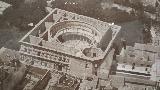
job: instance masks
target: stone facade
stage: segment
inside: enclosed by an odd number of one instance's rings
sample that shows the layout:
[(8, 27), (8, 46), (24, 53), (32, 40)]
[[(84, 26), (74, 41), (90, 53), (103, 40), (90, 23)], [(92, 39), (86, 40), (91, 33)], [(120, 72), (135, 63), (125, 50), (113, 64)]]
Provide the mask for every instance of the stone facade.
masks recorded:
[(121, 27), (119, 26), (100, 21), (95, 19), (80, 15), (56, 8), (42, 20), (29, 32), (20, 40), (21, 46), (20, 50), (21, 56), (21, 62), (31, 65), (39, 67), (41, 67), (49, 69), (54, 69), (77, 77), (82, 78), (85, 76), (88, 76), (97, 75), (97, 71), (105, 57), (106, 57), (111, 49), (112, 44), (115, 40), (117, 35), (119, 32)]

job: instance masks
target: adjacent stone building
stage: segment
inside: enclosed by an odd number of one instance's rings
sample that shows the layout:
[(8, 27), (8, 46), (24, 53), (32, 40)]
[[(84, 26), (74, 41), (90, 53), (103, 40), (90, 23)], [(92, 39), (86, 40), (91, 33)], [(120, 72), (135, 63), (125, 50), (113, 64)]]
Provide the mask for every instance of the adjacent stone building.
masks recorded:
[(132, 77), (137, 77), (141, 78), (150, 79), (151, 77), (151, 72), (152, 66), (155, 62), (155, 56), (157, 52), (157, 48), (152, 45), (148, 45), (144, 44), (135, 43), (135, 46), (134, 47), (130, 46), (126, 46), (126, 48), (123, 48), (119, 56), (118, 54), (116, 58), (118, 62), (117, 70), (117, 74), (120, 74)]

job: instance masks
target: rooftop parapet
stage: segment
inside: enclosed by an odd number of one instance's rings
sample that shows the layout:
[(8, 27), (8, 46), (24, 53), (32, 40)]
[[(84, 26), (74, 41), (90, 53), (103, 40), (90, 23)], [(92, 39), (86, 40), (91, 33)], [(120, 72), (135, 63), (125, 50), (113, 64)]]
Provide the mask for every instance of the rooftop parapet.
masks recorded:
[[(42, 20), (30, 31), (23, 37), (20, 41), (21, 44), (27, 46), (33, 46), (38, 48), (41, 49), (43, 48), (48, 49), (52, 51), (58, 52), (76, 57), (81, 58), (92, 61), (97, 60), (103, 59), (106, 54), (110, 49), (115, 39), (121, 28), (122, 27), (112, 24), (108, 23), (88, 17), (63, 10), (56, 8), (50, 13)], [(84, 52), (85, 48), (93, 48), (93, 47), (98, 49), (96, 50), (100, 52), (104, 52), (100, 55), (99, 56), (97, 52), (94, 53), (92, 49), (87, 53), (94, 54), (94, 55), (84, 55), (83, 50)], [(63, 43), (70, 40), (71, 41), (74, 47), (68, 47), (68, 43)], [(75, 45), (74, 40), (72, 39), (79, 40), (79, 44)], [(86, 43), (86, 46), (82, 46), (84, 42), (85, 40), (87, 44), (88, 42), (88, 46)], [(24, 52), (20, 50), (22, 53)]]

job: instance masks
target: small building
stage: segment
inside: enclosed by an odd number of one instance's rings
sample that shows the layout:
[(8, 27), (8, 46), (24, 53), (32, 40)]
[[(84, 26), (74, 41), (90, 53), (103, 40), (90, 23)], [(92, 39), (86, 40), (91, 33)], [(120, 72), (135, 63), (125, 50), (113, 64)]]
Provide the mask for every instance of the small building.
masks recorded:
[(158, 50), (157, 49), (159, 48), (152, 46), (154, 45), (150, 45), (135, 43), (135, 46), (134, 47), (130, 46), (126, 46), (126, 48), (123, 48), (119, 56), (118, 54), (116, 58), (118, 62), (118, 64), (116, 74), (122, 75), (130, 77), (142, 78), (149, 79), (151, 78), (151, 74), (152, 66), (155, 62), (155, 56)]
[(157, 89), (156, 85), (157, 85), (156, 81), (149, 80), (143, 79), (138, 79), (133, 77), (129, 77), (116, 75), (110, 75), (111, 82), (111, 86), (115, 88), (117, 88), (117, 90), (157, 90), (156, 87)]
[(24, 76), (24, 77), (18, 85), (16, 85), (15, 89), (18, 90), (41, 90), (45, 89), (45, 88), (47, 85), (50, 78), (51, 78), (50, 71), (48, 71), (48, 70), (35, 67), (29, 66), (29, 68), (27, 70), (25, 75)]

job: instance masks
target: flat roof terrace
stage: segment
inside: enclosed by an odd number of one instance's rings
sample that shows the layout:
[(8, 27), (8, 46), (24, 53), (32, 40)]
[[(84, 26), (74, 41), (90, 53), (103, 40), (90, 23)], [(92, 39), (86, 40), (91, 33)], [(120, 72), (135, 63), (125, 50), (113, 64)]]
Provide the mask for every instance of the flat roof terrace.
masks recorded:
[[(109, 50), (117, 35), (121, 28), (120, 26), (115, 25), (98, 20), (88, 17), (63, 10), (56, 8), (50, 13), (42, 20), (30, 31), (20, 40), (20, 43), (25, 46), (31, 47), (32, 46), (36, 47), (39, 49), (43, 48), (43, 50), (49, 50), (53, 52), (57, 52), (59, 53), (68, 55), (89, 60), (93, 61), (96, 60), (103, 59)], [(85, 56), (83, 52), (85, 48), (89, 48), (93, 48), (94, 46), (94, 50), (91, 51), (93, 52), (102, 52), (101, 55), (91, 56)], [(65, 44), (70, 42), (74, 43), (76, 41), (77, 43), (77, 40), (82, 43), (86, 41), (86, 43), (88, 43), (84, 48), (77, 49), (77, 46), (82, 47), (84, 47), (83, 45), (78, 45), (74, 47), (69, 47), (69, 46)], [(20, 49), (20, 52), (24, 52), (25, 51)], [(101, 48), (101, 51), (99, 51)]]

